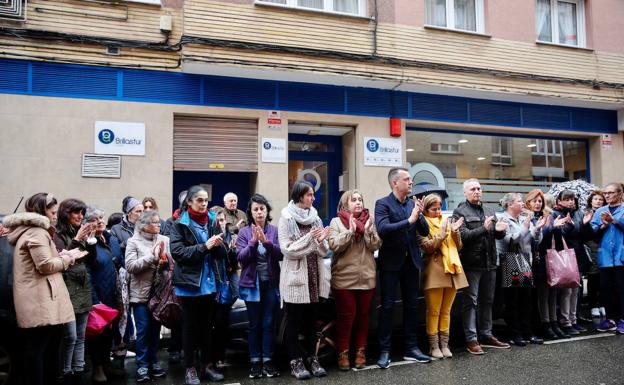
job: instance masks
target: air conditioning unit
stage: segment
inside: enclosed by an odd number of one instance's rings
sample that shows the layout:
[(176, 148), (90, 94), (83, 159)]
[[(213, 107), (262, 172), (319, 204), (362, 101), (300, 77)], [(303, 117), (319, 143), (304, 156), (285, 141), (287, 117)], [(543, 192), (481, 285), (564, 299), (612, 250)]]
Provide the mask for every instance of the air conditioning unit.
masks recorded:
[(28, 0), (0, 0), (0, 20), (26, 21), (27, 16), (27, 12)]
[(121, 156), (117, 155), (108, 155), (84, 153), (82, 157), (82, 177), (109, 178), (121, 178)]

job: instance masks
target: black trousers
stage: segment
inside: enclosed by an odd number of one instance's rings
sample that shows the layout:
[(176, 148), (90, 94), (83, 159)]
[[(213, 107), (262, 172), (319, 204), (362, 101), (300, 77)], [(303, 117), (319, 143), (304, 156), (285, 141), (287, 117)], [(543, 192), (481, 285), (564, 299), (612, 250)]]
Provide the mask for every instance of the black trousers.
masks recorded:
[(179, 297), (182, 306), (183, 316), (182, 337), (185, 365), (187, 368), (199, 366), (196, 357), (198, 352), (201, 356), (201, 364), (205, 365), (211, 362), (211, 340), (212, 330), (214, 323), (215, 295), (206, 295), (195, 297)]
[(59, 361), (59, 348), (63, 334), (63, 325), (51, 325), (32, 328), (24, 328), (20, 329), (21, 338), (23, 350), (23, 384), (28, 385), (32, 385), (55, 384), (58, 375)]
[(110, 358), (111, 350), (113, 342), (113, 330), (110, 328), (105, 328), (103, 332), (99, 335), (90, 340), (87, 340), (87, 347), (90, 353), (91, 358), (93, 367), (102, 366), (106, 364), (110, 363)]
[(504, 288), (505, 306), (505, 320), (512, 333), (515, 335), (528, 337), (532, 335), (531, 324), (532, 302), (531, 296), (532, 290), (531, 288), (512, 287), (510, 288)]
[[(316, 345), (318, 338), (317, 322), (320, 303), (298, 304), (284, 303), (286, 314), (286, 323), (285, 338), (288, 352), (290, 359), (304, 358), (316, 355)], [(305, 339), (303, 348), (299, 343), (299, 335), (301, 331)]]
[(620, 319), (624, 319), (624, 267), (620, 266), (615, 267), (600, 268), (600, 298), (601, 304), (605, 306), (606, 313), (608, 319), (614, 319), (616, 322)]
[(230, 335), (229, 330), (229, 317), (232, 304), (221, 304), (217, 303), (215, 307), (214, 324), (212, 340), (212, 358), (213, 362), (225, 360), (225, 354)]

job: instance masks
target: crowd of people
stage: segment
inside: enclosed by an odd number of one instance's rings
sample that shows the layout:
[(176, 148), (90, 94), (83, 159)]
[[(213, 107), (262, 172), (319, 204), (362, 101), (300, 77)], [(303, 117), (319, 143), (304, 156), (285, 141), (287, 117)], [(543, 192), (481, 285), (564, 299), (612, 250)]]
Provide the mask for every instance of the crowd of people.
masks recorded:
[[(461, 313), (467, 352), (476, 355), (484, 354), (484, 348), (505, 348), (543, 343), (543, 339), (565, 338), (587, 331), (579, 322), (579, 287), (549, 287), (547, 268), (548, 250), (574, 249), (579, 272), (588, 278), (587, 296), (593, 316), (605, 317), (597, 330), (624, 333), (624, 225), (623, 184), (611, 183), (591, 193), (583, 210), (574, 191), (564, 190), (554, 198), (538, 190), (503, 195), (501, 213), (483, 205), (481, 185), (475, 178), (463, 183), (465, 199), (449, 216), (443, 216), (443, 198), (436, 194), (412, 198), (412, 181), (407, 168), (392, 168), (387, 176), (391, 192), (375, 202), (373, 212), (366, 208), (363, 194), (357, 190), (343, 192), (335, 218), (325, 227), (314, 206), (314, 188), (306, 181), (294, 182), (288, 205), (281, 210), (277, 227), (272, 224), (270, 200), (258, 193), (250, 197), (246, 211), (239, 210), (235, 193), (225, 194), (223, 207), (209, 207), (208, 191), (194, 185), (180, 195), (180, 206), (168, 220), (161, 216), (155, 199), (126, 197), (122, 203), (123, 213), (106, 216), (104, 211), (75, 198), (59, 201), (50, 193), (37, 193), (26, 200), (24, 212), (5, 216), (0, 231), (14, 247), (13, 268), (13, 291), (18, 326), (22, 334), (23, 360), (28, 364), (24, 384), (60, 383), (77, 385), (83, 381), (86, 350), (91, 358), (94, 384), (122, 375), (130, 341), (135, 338), (136, 380), (142, 382), (167, 375), (158, 358), (161, 323), (149, 308), (163, 265), (173, 264), (171, 283), (181, 311), (181, 322), (171, 327), (170, 362), (181, 362), (185, 367), (185, 385), (199, 385), (201, 380), (222, 381), (231, 306), (239, 298), (245, 302), (248, 316), (249, 378), (280, 376), (274, 357), (277, 313), (282, 307), (286, 314), (284, 342), (290, 362), (291, 373), (297, 380), (328, 375), (317, 356), (320, 333), (317, 329), (320, 305), (331, 295), (335, 302), (338, 369), (363, 368), (367, 362), (368, 320), (377, 283), (381, 294), (378, 331), (380, 353), (376, 363), (382, 369), (390, 366), (393, 318), (398, 285), (401, 291), (403, 311), (404, 359), (423, 363), (453, 357), (449, 347), (451, 311), (458, 289), (463, 289)], [(507, 344), (492, 334), (492, 310), (500, 266), (513, 253), (530, 265), (531, 284), (504, 287), (505, 319), (512, 336)], [(85, 337), (89, 313), (97, 303), (120, 311), (112, 324), (97, 336)], [(426, 304), (426, 332), (430, 346), (426, 354), (418, 348), (417, 300), (422, 290)], [(542, 321), (538, 329), (532, 320), (535, 315)], [(331, 266), (323, 261), (331, 254)]]

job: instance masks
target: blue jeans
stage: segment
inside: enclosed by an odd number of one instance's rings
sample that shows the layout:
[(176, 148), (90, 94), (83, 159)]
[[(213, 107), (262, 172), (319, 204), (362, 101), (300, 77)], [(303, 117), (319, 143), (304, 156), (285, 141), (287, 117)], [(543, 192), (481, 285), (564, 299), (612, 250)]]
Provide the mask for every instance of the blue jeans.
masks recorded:
[(62, 369), (63, 374), (66, 374), (74, 372), (80, 372), (84, 371), (85, 361), (85, 338), (86, 328), (89, 312), (85, 312), (83, 313), (75, 314), (75, 320), (67, 323), (63, 325), (63, 337), (61, 345)]
[(273, 355), (275, 331), (275, 316), (278, 310), (279, 297), (277, 288), (272, 288), (261, 284), (260, 293), (260, 302), (245, 302), (249, 321), (249, 337), (248, 337), (250, 357), (250, 362), (270, 361)]
[(413, 264), (411, 260), (407, 260), (403, 267), (400, 271), (380, 271), (381, 298), (381, 306), (379, 318), (379, 343), (381, 352), (391, 352), (391, 337), (393, 321), (393, 313), (397, 291), (397, 284), (400, 284), (403, 306), (403, 319), (405, 343), (405, 347), (406, 353), (418, 347), (417, 340), (417, 302), (419, 290), (419, 271)]
[(479, 337), (484, 338), (492, 337), (492, 309), (496, 287), (496, 270), (465, 270), (465, 274), (469, 285), (464, 291), (462, 307), (462, 319), (466, 342), (477, 341), (477, 324)]
[(146, 304), (140, 303), (133, 303), (132, 306), (136, 328), (136, 362), (137, 368), (148, 368), (158, 362), (157, 355), (159, 343), (161, 324), (154, 319)]

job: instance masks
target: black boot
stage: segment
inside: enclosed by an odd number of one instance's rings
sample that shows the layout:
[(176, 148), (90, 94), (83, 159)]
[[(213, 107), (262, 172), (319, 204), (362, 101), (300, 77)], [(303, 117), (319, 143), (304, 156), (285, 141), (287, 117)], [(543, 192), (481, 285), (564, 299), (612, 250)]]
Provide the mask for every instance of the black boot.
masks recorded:
[(78, 371), (80, 372), (74, 372), (71, 376), (71, 385), (82, 385), (84, 384), (83, 380), (83, 376), (84, 372), (82, 371)]
[(551, 327), (551, 324), (548, 322), (543, 322), (542, 325), (542, 335), (544, 339), (553, 340), (555, 340), (559, 338), (555, 333)]
[(560, 338), (570, 338), (570, 335), (565, 333), (565, 332), (560, 329), (557, 322), (551, 322), (551, 327), (554, 333)]

